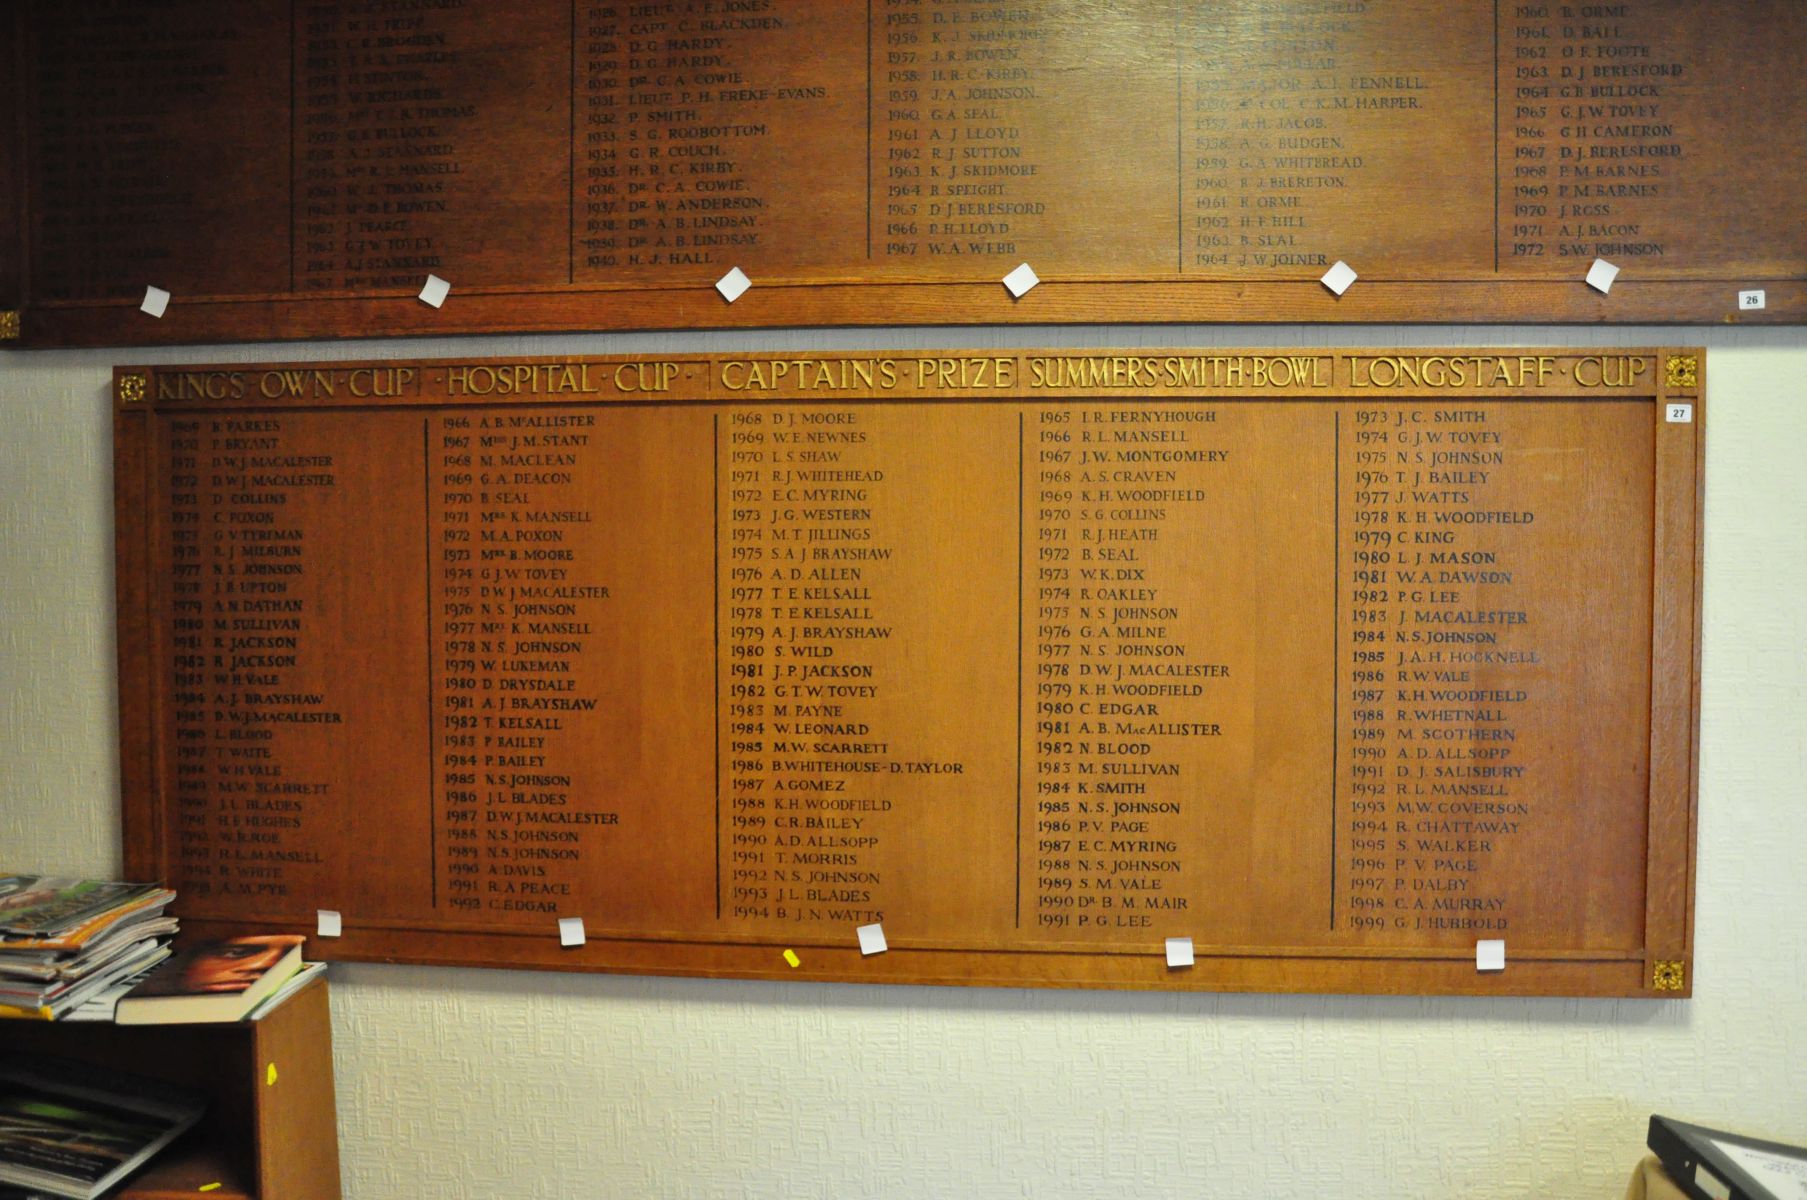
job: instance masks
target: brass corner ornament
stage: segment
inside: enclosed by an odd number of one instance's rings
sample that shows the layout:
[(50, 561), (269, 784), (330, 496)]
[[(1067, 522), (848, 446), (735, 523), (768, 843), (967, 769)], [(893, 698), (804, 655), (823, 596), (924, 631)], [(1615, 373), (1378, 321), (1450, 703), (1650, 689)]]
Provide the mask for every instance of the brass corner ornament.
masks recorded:
[(1692, 355), (1671, 355), (1666, 362), (1666, 381), (1669, 389), (1694, 389), (1698, 387), (1697, 358)]
[(142, 401), (146, 396), (147, 379), (145, 375), (138, 373), (131, 373), (120, 376), (117, 382), (117, 394), (119, 401), (127, 403), (136, 403)]
[(0, 341), (18, 340), (21, 335), (21, 313), (16, 310), (5, 310), (0, 312)]
[(1653, 965), (1652, 989), (1656, 991), (1681, 991), (1685, 985), (1684, 963), (1680, 960), (1656, 960)]

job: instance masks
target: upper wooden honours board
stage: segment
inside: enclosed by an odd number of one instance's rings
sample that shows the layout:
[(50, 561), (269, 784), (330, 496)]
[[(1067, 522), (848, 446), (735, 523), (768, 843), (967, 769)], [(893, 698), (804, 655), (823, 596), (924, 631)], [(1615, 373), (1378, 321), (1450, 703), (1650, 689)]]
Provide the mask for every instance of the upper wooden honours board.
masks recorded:
[[(1221, 989), (1685, 995), (1690, 944), (1702, 360), (1697, 350), (1512, 351), (1024, 352), (124, 368), (115, 373), (121, 714), (129, 869), (176, 885), (186, 929), (313, 928), (316, 909), (343, 913), (345, 936), (313, 944), (329, 957), (829, 980)], [(1476, 972), (1477, 940), (1505, 942), (1505, 972)], [(854, 931), (881, 922), (890, 951), (862, 958)], [(1167, 937), (1193, 939), (1195, 967), (1164, 966)], [(556, 920), (583, 919), (588, 944), (561, 949)]]
[[(1807, 320), (1807, 90), (1797, 86), (1807, 15), (1799, 0), (1450, 3), (1446, 0), (1091, 0), (1009, 4), (985, 0), (661, 0), (647, 3), (184, 0), (172, 3), (17, 4), (0, 21), (0, 59), (17, 65), (0, 96), (0, 126), (25, 133), (0, 145), (0, 229), (15, 228), (20, 254), (0, 254), (0, 310), (20, 310), (23, 345), (118, 344), (449, 332), (808, 325), (1138, 321), (1698, 322)], [(1046, 282), (1014, 300), (999, 280), (1024, 261)], [(1582, 282), (1596, 256), (1623, 270), (1606, 296)], [(1341, 298), (1317, 282), (1340, 259), (1361, 277)], [(711, 285), (738, 266), (754, 287), (731, 305)], [(148, 284), (174, 294), (161, 320), (137, 311)], [(415, 299), (429, 273), (452, 285), (443, 309)]]

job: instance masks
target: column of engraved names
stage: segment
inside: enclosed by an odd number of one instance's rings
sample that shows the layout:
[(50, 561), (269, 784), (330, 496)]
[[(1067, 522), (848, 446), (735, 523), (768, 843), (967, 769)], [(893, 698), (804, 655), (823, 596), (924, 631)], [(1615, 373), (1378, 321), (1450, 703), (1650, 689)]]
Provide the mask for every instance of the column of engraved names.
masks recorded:
[(872, 189), (883, 198), (883, 208), (874, 207), (875, 240), (884, 258), (932, 260), (1019, 253), (1017, 238), (1040, 223), (1049, 207), (1040, 197), (1043, 166), (1024, 122), (1025, 110), (1037, 102), (1038, 50), (1049, 37), (1040, 17), (1026, 9), (1009, 9), (984, 0), (886, 0), (873, 13), (883, 30), (883, 73), (875, 78)]
[(302, 289), (353, 289), (404, 285), (445, 268), (434, 219), (448, 210), (449, 178), (460, 172), (458, 136), (476, 108), (452, 94), (461, 56), (430, 11), (367, 0), (306, 5), (301, 16), (303, 45), (297, 89), (298, 224), (296, 278)]
[(1418, 108), (1423, 82), (1414, 75), (1348, 75), (1357, 60), (1351, 49), (1363, 26), (1362, 6), (1334, 6), (1253, 16), (1251, 36), (1238, 42), (1221, 36), (1209, 16), (1188, 31), (1181, 101), (1181, 270), (1324, 268), (1336, 260), (1334, 209), (1324, 198), (1345, 191), (1359, 181), (1368, 163), (1362, 148), (1366, 115), (1384, 108)]
[[(21, 59), (30, 82), (31, 246), (32, 292), (38, 300), (141, 295), (148, 281), (178, 293), (268, 291), (286, 286), (286, 237), (272, 234), (283, 221), (286, 142), (266, 137), (258, 122), (227, 121), (229, 115), (287, 105), (285, 78), (262, 68), (266, 57), (282, 55), (285, 23), (272, 7), (188, 0), (164, 5), (105, 4), (14, 6), (32, 49)], [(230, 188), (215, 185), (227, 170), (234, 174)]]
[(1639, 26), (1648, 6), (1629, 1), (1611, 4), (1515, 3), (1503, 26), (1500, 166), (1503, 210), (1511, 215), (1499, 232), (1501, 262), (1571, 274), (1598, 256), (1622, 265), (1641, 259), (1661, 259), (1670, 251), (1661, 211), (1673, 203), (1687, 149), (1676, 120), (1682, 102), (1670, 94), (1683, 85), (1689, 68), (1659, 55), (1649, 31)]
[(284, 897), (297, 882), (292, 868), (323, 862), (302, 837), (311, 813), (326, 803), (332, 785), (309, 776), (302, 747), (312, 730), (343, 725), (343, 716), (332, 697), (318, 686), (324, 664), (308, 652), (312, 605), (308, 598), (307, 520), (299, 513), (310, 493), (329, 494), (337, 487), (333, 454), (297, 450), (282, 418), (270, 416), (208, 416), (187, 424), (201, 424), (207, 540), (202, 552), (209, 628), (206, 685), (210, 706), (211, 801), (216, 869), (211, 876), (211, 896)]
[[(1344, 3), (1279, 6), (1240, 0), (1180, 15), (1180, 240), (1181, 270), (1314, 276), (1335, 261), (1384, 260), (1401, 268), (1434, 274), (1484, 269), (1492, 264), (1492, 165), (1468, 150), (1492, 135), (1490, 112), (1455, 100), (1482, 87), (1492, 74), (1491, 9), (1405, 0), (1384, 6)], [(1438, 211), (1445, 219), (1429, 224), (1374, 219), (1395, 211)]]
[(156, 95), (182, 78), (207, 79), (219, 68), (199, 54), (142, 56), (143, 17), (101, 6), (79, 6), (65, 11), (61, 19), (38, 24), (33, 67), (38, 88), (35, 109), (37, 185), (52, 202), (35, 215), (34, 289), (48, 300), (122, 293), (133, 286), (120, 272), (144, 279), (166, 273), (172, 248), (144, 235), (192, 201), (192, 184), (178, 178), (162, 182), (158, 159), (173, 153), (179, 143), (156, 112), (135, 111), (128, 121), (126, 96)]
[(810, 122), (809, 109), (829, 94), (825, 84), (791, 79), (790, 58), (817, 36), (771, 0), (668, 0), (660, 3), (586, 4), (577, 9), (580, 40), (575, 89), (574, 265), (578, 279), (605, 279), (623, 269), (690, 267), (720, 271), (737, 263), (755, 262), (774, 238), (773, 219), (780, 176), (793, 176), (797, 165), (769, 146), (783, 122)]
[(1087, 932), (1154, 927), (1156, 916), (1184, 912), (1197, 875), (1188, 832), (1199, 824), (1203, 746), (1223, 733), (1214, 713), (1210, 682), (1227, 678), (1230, 670), (1187, 634), (1202, 615), (1186, 589), (1185, 544), (1201, 523), (1198, 508), (1208, 495), (1198, 484), (1227, 461), (1230, 452), (1214, 444), (1215, 410), (1184, 407), (1101, 408), (1077, 406), (1038, 413), (1029, 543), (1034, 581), (1034, 638), (1025, 668), (1034, 678), (1035, 924), (1041, 928)]
[(727, 914), (738, 919), (853, 922), (879, 921), (884, 872), (877, 864), (883, 815), (892, 810), (880, 781), (900, 770), (878, 714), (887, 685), (875, 650), (893, 638), (881, 601), (895, 548), (875, 536), (874, 512), (883, 502), (887, 472), (870, 440), (866, 410), (801, 408), (727, 412), (727, 517), (722, 550), (727, 615), (722, 664), (727, 710), (724, 788), (730, 799)]
[(1517, 575), (1537, 513), (1509, 506), (1509, 447), (1498, 409), (1454, 403), (1356, 408), (1354, 465), (1347, 495), (1354, 530), (1345, 543), (1351, 635), (1350, 690), (1348, 905), (1350, 928), (1413, 933), (1504, 931), (1510, 922), (1506, 898), (1489, 886), (1495, 855), (1508, 854), (1531, 809), (1524, 787), (1531, 756), (1519, 743), (1524, 708), (1536, 698), (1518, 676), (1541, 660), (1526, 636), (1532, 615), (1515, 601)]
[[(591, 413), (489, 412), (439, 418), (440, 505), (433, 556), (439, 564), (435, 619), (439, 624), (438, 762), (442, 770), (442, 858), (449, 906), (491, 914), (559, 914), (575, 899), (574, 883), (596, 848), (597, 833), (619, 824), (617, 811), (596, 809), (580, 782), (587, 715), (596, 712), (599, 699), (585, 690), (581, 671), (611, 590), (582, 549), (585, 529), (593, 523), (583, 483), (596, 417)], [(453, 391), (483, 392), (497, 385), (485, 368), (452, 368)], [(574, 368), (541, 367), (533, 390), (557, 390), (562, 371), (575, 391), (587, 389)]]

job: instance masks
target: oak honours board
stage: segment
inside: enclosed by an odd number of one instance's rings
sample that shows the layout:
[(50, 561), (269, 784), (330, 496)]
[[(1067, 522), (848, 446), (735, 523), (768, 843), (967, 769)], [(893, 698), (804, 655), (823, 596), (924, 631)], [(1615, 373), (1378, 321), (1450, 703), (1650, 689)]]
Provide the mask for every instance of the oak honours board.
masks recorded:
[[(1059, 321), (1799, 321), (1807, 317), (1807, 240), (1797, 198), (1807, 187), (1807, 96), (1794, 82), (1807, 37), (1807, 9), (1794, 0), (1626, 0), (1610, 3), (1259, 0), (1001, 3), (996, 0), (658, 0), (652, 3), (182, 0), (158, 4), (13, 5), (0, 21), (0, 59), (15, 66), (1, 92), (0, 211), (0, 310), (23, 315), (0, 330), (31, 346), (520, 330)], [(997, 281), (1024, 260), (1047, 282), (1015, 301)], [(1623, 268), (1610, 296), (1582, 283), (1596, 256)], [(1341, 298), (1316, 282), (1339, 259), (1362, 276)], [(755, 286), (730, 305), (710, 285), (736, 266)], [(414, 299), (430, 272), (453, 286), (442, 310)], [(136, 311), (148, 284), (175, 294), (161, 320)]]
[[(1344, 991), (1685, 995), (1690, 943), (1702, 352), (1517, 350), (852, 353), (118, 368), (115, 376), (123, 757), (129, 870), (176, 885), (188, 928), (311, 927), (317, 908), (344, 913), (345, 937), (316, 945), (333, 957), (663, 973), (913, 982)], [(882, 920), (891, 951), (862, 958), (854, 929)], [(1505, 973), (1475, 972), (1480, 939), (1507, 942)], [(1192, 937), (1198, 965), (1169, 972), (1164, 938)], [(589, 943), (561, 950), (556, 921), (583, 918)]]

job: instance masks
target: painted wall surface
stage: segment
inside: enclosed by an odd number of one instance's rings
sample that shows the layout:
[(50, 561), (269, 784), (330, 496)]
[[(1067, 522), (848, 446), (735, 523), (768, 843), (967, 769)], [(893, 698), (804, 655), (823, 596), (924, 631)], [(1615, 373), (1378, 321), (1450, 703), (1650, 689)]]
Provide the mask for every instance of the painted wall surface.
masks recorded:
[(12, 353), (0, 357), (0, 867), (110, 876), (119, 869), (108, 383), (112, 361), (213, 362), (363, 357), (1004, 346), (1639, 344), (1704, 342), (1710, 346), (1705, 611), (1695, 999), (1685, 1002), (1210, 996), (718, 982), (349, 965), (332, 968), (343, 1179), (352, 1200), (489, 1200), (496, 1197), (1095, 1197), (1100, 1196), (1619, 1197), (1653, 1111), (1795, 1143), (1807, 1142), (1807, 470), (1807, 330), (1135, 328), (914, 330), (437, 340), (137, 351)]

